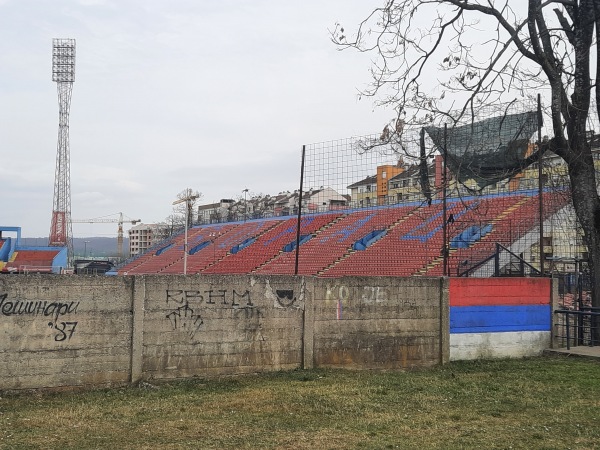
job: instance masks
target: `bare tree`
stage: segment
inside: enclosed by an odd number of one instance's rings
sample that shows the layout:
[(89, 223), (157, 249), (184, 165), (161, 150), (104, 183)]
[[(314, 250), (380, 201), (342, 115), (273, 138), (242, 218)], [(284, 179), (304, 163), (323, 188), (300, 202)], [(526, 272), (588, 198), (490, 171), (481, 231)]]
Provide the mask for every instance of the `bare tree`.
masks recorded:
[(403, 0), (386, 0), (382, 7), (371, 12), (350, 35), (339, 23), (331, 34), (336, 45), (374, 54), (374, 60), (371, 70), (372, 82), (361, 94), (367, 96), (376, 96), (380, 105), (394, 107), (402, 123), (422, 125), (442, 120), (451, 121), (456, 119), (448, 111), (459, 109), (463, 115), (474, 114), (484, 105), (517, 97), (534, 97), (539, 91), (550, 104), (546, 113), (550, 120), (549, 140), (538, 143), (538, 156), (548, 149), (560, 156), (567, 165), (574, 208), (583, 230), (589, 253), (593, 287), (593, 306), (600, 307), (600, 216), (600, 204), (588, 130), (590, 120), (596, 121), (600, 94), (598, 84), (600, 57), (597, 41), (600, 30), (600, 1), (596, 0)]
[(171, 214), (164, 219), (166, 235), (164, 236), (165, 238), (171, 236), (177, 232), (178, 230), (182, 230), (184, 226), (185, 222), (185, 216), (180, 214)]

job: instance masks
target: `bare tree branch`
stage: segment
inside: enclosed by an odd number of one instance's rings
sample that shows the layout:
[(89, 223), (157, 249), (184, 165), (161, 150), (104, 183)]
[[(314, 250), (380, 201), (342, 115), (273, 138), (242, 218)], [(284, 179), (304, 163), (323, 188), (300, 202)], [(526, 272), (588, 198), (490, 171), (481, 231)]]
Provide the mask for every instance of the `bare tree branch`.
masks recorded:
[[(600, 52), (597, 43), (600, 38), (600, 0), (414, 0), (386, 0), (381, 8), (374, 9), (358, 26), (353, 38), (348, 38), (348, 33), (339, 23), (330, 35), (340, 49), (351, 48), (376, 55), (371, 70), (372, 84), (360, 94), (376, 98), (379, 105), (393, 107), (406, 125), (424, 126), (442, 122), (456, 123), (455, 109), (458, 104), (460, 115), (475, 117), (483, 106), (514, 99), (515, 95), (532, 98), (542, 91), (549, 100), (548, 111), (552, 136), (542, 147), (556, 153), (564, 159), (569, 174), (574, 207), (588, 247), (594, 280), (598, 280), (598, 287), (594, 287), (593, 304), (600, 307), (600, 199), (597, 192), (596, 177), (587, 128), (592, 104), (592, 90), (595, 89), (595, 119), (600, 121)], [(391, 134), (389, 141), (399, 137)], [(594, 51), (595, 62), (590, 57)]]

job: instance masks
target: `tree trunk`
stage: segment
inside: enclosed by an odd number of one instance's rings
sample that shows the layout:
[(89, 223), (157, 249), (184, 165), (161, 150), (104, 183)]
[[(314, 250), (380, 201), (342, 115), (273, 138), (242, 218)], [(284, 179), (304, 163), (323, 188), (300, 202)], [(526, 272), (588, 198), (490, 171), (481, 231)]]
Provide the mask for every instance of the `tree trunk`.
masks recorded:
[[(585, 242), (588, 252), (588, 260), (592, 293), (592, 307), (600, 308), (600, 199), (597, 192), (595, 177), (595, 170), (590, 149), (572, 149), (578, 152), (580, 157), (568, 164), (573, 204), (577, 218), (583, 230)], [(597, 320), (593, 320), (593, 329), (592, 339), (597, 343), (600, 339), (600, 333)], [(588, 144), (580, 142), (580, 145), (586, 146)]]

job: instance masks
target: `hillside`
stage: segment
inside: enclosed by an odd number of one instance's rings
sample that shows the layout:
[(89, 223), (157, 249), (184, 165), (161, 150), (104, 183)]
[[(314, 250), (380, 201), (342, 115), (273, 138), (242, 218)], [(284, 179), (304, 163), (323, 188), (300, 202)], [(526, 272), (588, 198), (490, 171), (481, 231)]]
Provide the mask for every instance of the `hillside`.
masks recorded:
[[(117, 256), (117, 237), (87, 237), (83, 238), (73, 238), (74, 253), (76, 257), (88, 257), (111, 258)], [(21, 245), (28, 246), (46, 246), (48, 241), (47, 237), (42, 238), (21, 238)], [(129, 238), (123, 238), (123, 246), (124, 256), (128, 257), (129, 242)]]

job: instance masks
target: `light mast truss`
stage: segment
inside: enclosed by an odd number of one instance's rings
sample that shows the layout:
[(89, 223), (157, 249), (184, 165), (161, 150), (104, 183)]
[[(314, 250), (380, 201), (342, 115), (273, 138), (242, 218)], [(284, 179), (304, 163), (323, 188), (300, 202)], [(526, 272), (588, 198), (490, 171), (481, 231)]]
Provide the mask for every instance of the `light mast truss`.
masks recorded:
[(53, 39), (52, 70), (52, 80), (57, 83), (59, 111), (59, 123), (57, 149), (52, 217), (49, 241), (49, 246), (67, 246), (70, 260), (73, 253), (71, 214), (70, 167), (69, 117), (72, 89), (75, 76), (75, 39)]

